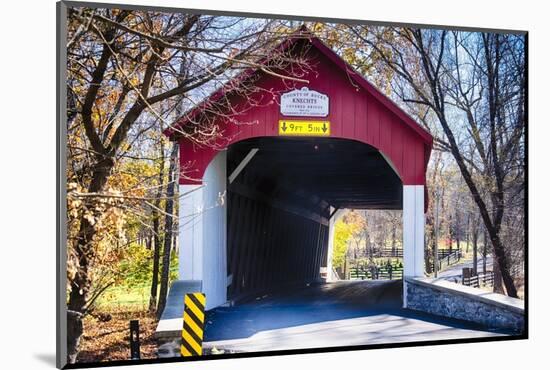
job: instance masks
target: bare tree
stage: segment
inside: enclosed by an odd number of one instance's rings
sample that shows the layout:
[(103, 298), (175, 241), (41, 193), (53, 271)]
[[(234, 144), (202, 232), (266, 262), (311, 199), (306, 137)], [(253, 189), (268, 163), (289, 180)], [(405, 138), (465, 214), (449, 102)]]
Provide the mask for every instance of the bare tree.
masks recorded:
[(477, 275), (478, 273), (478, 251), (479, 229), (479, 219), (475, 219), (472, 225), (472, 231), (473, 253), (473, 275)]
[[(507, 294), (517, 298), (517, 291), (510, 269), (510, 261), (501, 234), (502, 221), (506, 208), (506, 193), (512, 184), (523, 183), (523, 158), (525, 87), (525, 38), (521, 35), (502, 35), (495, 33), (470, 33), (388, 27), (376, 29), (366, 29), (362, 26), (349, 26), (361, 44), (376, 51), (380, 60), (394, 71), (394, 92), (406, 103), (427, 108), (419, 118), (434, 135), (437, 147), (451, 153), (473, 198), (489, 236)], [(474, 153), (464, 150), (471, 143), (476, 148)]]
[[(126, 194), (117, 189), (117, 169), (125, 159), (135, 155), (135, 144), (154, 131), (158, 133), (168, 128), (175, 101), (183, 99), (184, 107), (194, 106), (214, 89), (221, 86), (244, 69), (251, 68), (286, 79), (300, 79), (295, 76), (283, 76), (275, 72), (292, 62), (306, 66), (297, 55), (276, 47), (286, 35), (279, 21), (190, 14), (87, 8), (68, 8), (67, 66), (69, 151), (68, 158), (69, 205), (68, 220), (69, 237), (68, 248), (68, 359), (71, 364), (76, 361), (79, 343), (83, 330), (82, 319), (92, 308), (94, 302), (112, 281), (102, 281), (95, 272), (101, 266), (99, 245), (103, 243), (112, 249), (124, 244), (108, 240), (118, 237), (107, 228), (124, 222), (118, 211), (141, 213), (145, 207), (155, 207), (156, 191), (150, 187), (141, 195)], [(195, 121), (191, 118), (191, 124), (182, 129), (172, 128), (179, 135), (200, 145), (211, 145), (224, 135), (212, 120)], [(245, 97), (258, 92), (244, 79), (234, 78), (234, 83), (226, 87), (227, 92), (235, 92)], [(218, 115), (230, 117), (240, 112), (229, 109), (227, 100), (222, 99), (207, 107), (211, 117)], [(144, 183), (135, 187), (143, 193)], [(269, 63), (258, 63), (269, 56)]]
[(150, 313), (156, 311), (158, 290), (160, 258), (161, 246), (160, 223), (160, 213), (159, 213), (161, 197), (163, 193), (164, 183), (164, 168), (165, 164), (163, 140), (160, 140), (160, 148), (159, 152), (160, 156), (158, 186), (156, 197), (152, 208), (154, 249), (153, 254), (153, 264), (150, 296), (149, 309)]

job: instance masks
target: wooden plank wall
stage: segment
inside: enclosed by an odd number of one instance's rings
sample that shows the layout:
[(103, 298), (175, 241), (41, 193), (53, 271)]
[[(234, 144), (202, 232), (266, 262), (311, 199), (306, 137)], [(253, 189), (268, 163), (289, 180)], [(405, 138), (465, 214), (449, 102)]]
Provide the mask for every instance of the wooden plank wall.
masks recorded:
[(326, 266), (328, 245), (328, 227), (310, 219), (273, 207), (268, 204), (233, 192), (228, 192), (228, 231), (227, 249), (228, 275), (232, 275), (231, 283), (228, 287), (228, 300), (236, 299), (257, 292), (263, 292), (289, 283), (310, 281), (319, 278), (319, 270), (321, 266)]
[[(278, 100), (281, 93), (294, 89), (299, 89), (305, 86), (329, 96), (330, 100), (328, 116), (322, 119), (330, 121), (331, 137), (355, 140), (368, 144), (381, 151), (393, 164), (405, 185), (425, 185), (425, 171), (430, 152), (431, 144), (426, 143), (420, 135), (377, 97), (351, 80), (348, 71), (343, 70), (316, 48), (311, 47), (307, 55), (312, 70), (299, 77), (308, 80), (309, 84), (286, 81), (264, 73), (254, 82), (259, 90), (248, 97), (231, 97), (236, 112), (241, 112), (228, 120), (223, 115), (214, 119), (224, 134), (217, 145), (207, 146), (200, 148), (183, 137), (180, 141), (180, 159), (182, 168), (188, 169), (190, 178), (201, 179), (204, 170), (217, 151), (214, 147), (225, 148), (231, 144), (254, 137), (278, 137), (278, 122), (282, 119), (313, 119), (301, 117), (288, 117), (281, 114)], [(188, 179), (181, 178), (179, 184), (196, 183)], [(284, 75), (292, 75), (291, 69), (279, 72)], [(250, 106), (250, 102), (258, 102), (254, 106)]]

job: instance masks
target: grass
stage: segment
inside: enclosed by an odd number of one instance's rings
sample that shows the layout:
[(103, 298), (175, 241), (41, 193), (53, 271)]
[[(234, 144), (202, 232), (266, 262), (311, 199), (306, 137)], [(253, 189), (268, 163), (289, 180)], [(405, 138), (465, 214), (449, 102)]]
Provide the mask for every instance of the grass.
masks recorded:
[[(143, 310), (148, 310), (150, 297), (150, 291), (151, 287), (150, 283), (145, 283), (132, 286), (123, 285), (110, 287), (97, 299), (97, 306), (100, 310), (107, 309), (120, 309)], [(157, 288), (157, 292), (160, 292), (160, 283)]]
[(150, 284), (143, 284), (141, 285), (131, 287), (127, 286), (116, 286), (108, 288), (98, 299), (97, 305), (102, 308), (127, 307), (135, 309), (143, 308), (147, 309), (150, 295)]

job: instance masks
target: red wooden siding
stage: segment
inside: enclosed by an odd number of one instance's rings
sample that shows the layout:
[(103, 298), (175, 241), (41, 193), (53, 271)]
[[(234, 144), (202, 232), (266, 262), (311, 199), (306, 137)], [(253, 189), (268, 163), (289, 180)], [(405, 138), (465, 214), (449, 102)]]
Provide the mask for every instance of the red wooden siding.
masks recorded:
[[(359, 77), (348, 70), (344, 62), (317, 40), (313, 38), (313, 47), (309, 50), (308, 55), (315, 70), (304, 77), (311, 82), (306, 84), (289, 81), (284, 82), (274, 76), (262, 75), (256, 83), (258, 87), (276, 92), (278, 97), (283, 92), (304, 86), (328, 95), (330, 100), (328, 117), (324, 118), (330, 121), (331, 129), (331, 137), (350, 139), (363, 142), (376, 148), (390, 160), (405, 185), (423, 185), (425, 181), (425, 172), (432, 145), (431, 136), (416, 124), (392, 102)], [(230, 122), (222, 121), (218, 122), (226, 137), (231, 137), (230, 141), (219, 145), (224, 147), (244, 139), (263, 136), (278, 136), (278, 119), (291, 119), (308, 120), (304, 117), (289, 117), (280, 115), (278, 101), (273, 103), (271, 94), (263, 92), (253, 97), (263, 103), (234, 118), (243, 124), (236, 125)], [(181, 184), (200, 182), (206, 167), (217, 151), (208, 147), (197, 148), (187, 140), (181, 138), (180, 143), (181, 153), (180, 160), (183, 168), (193, 167), (194, 172), (188, 173), (196, 182), (185, 178), (179, 179)], [(237, 106), (246, 105), (242, 97), (232, 99)]]

